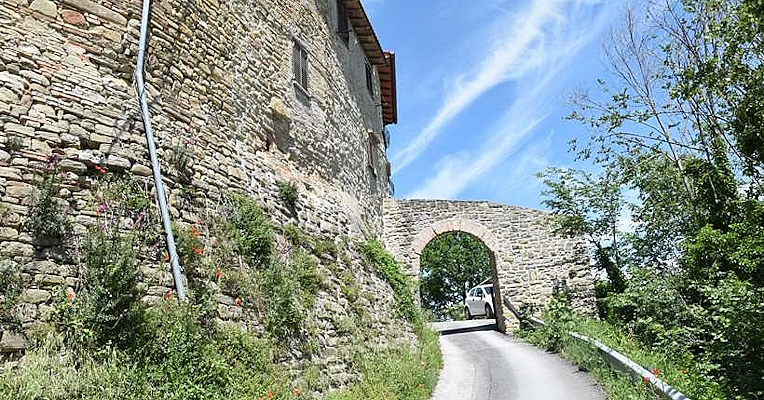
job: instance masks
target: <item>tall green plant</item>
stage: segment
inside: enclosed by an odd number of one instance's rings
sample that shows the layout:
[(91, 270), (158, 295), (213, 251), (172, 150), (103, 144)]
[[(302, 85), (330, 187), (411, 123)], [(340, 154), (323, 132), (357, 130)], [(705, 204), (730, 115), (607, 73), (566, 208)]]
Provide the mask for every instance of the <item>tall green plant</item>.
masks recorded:
[(390, 254), (386, 251), (378, 240), (374, 239), (370, 239), (363, 246), (361, 250), (365, 261), (372, 267), (389, 283), (392, 289), (396, 303), (396, 315), (416, 325), (421, 324), (421, 316), (418, 310), (413, 294), (413, 286), (409, 279), (403, 272), (398, 264)]

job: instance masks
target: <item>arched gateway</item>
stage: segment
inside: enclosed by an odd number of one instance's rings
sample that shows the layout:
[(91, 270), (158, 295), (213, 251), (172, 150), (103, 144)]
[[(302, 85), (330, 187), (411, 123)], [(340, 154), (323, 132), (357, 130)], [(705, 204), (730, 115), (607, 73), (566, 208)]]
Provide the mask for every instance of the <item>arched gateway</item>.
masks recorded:
[[(545, 306), (551, 299), (555, 286), (564, 282), (570, 291), (574, 308), (586, 312), (594, 312), (593, 283), (585, 244), (581, 238), (565, 238), (553, 233), (549, 223), (550, 215), (544, 212), (525, 208), (481, 201), (415, 200), (386, 199), (384, 205), (383, 240), (387, 248), (410, 276), (417, 280), (420, 273), (420, 255), (427, 244), (437, 236), (447, 232), (458, 231), (468, 233), (480, 239), (489, 250), (493, 266), (493, 279), (496, 295), (508, 297), (515, 306), (525, 302), (541, 307)], [(500, 329), (505, 330), (503, 316), (516, 323), (497, 303), (495, 308)]]

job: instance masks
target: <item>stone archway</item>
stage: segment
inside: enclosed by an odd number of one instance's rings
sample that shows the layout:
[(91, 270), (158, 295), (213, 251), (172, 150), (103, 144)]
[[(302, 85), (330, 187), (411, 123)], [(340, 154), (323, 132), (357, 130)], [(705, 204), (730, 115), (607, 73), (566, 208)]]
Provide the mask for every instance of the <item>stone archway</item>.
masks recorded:
[(488, 252), (491, 264), (491, 279), (494, 289), (493, 309), (495, 313), (498, 329), (502, 332), (506, 331), (503, 315), (503, 310), (496, 258), (496, 252), (499, 250), (498, 243), (492, 232), (479, 223), (469, 220), (458, 218), (453, 218), (436, 222), (422, 230), (414, 239), (411, 244), (411, 249), (413, 268), (417, 271), (421, 271), (420, 261), (420, 257), (426, 246), (434, 239), (443, 234), (451, 232), (462, 232), (470, 234), (480, 240), (483, 244)]
[[(493, 279), (497, 293), (510, 299), (516, 307), (524, 303), (542, 308), (551, 301), (554, 287), (564, 282), (570, 290), (573, 307), (584, 312), (593, 313), (595, 309), (593, 283), (587, 250), (583, 239), (562, 237), (554, 233), (550, 224), (551, 215), (542, 211), (481, 201), (413, 200), (385, 199), (383, 214), (383, 241), (387, 249), (403, 267), (405, 272), (417, 281), (420, 273), (420, 256), (425, 246), (435, 237), (446, 232), (459, 231), (466, 232), (479, 238), (488, 248), (495, 266)], [(517, 323), (506, 309), (495, 307), (497, 315), (501, 312), (513, 325)]]

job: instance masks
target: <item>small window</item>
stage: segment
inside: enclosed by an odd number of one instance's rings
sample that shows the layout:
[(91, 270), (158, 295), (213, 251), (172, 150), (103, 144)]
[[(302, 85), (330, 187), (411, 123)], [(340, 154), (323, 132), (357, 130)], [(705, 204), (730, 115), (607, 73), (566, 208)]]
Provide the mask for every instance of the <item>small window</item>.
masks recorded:
[(375, 135), (372, 131), (369, 131), (368, 154), (367, 153), (368, 162), (368, 166), (372, 175), (376, 177), (377, 173), (376, 172), (376, 163), (377, 159), (376, 152), (377, 141)]
[(293, 69), (295, 82), (304, 90), (307, 92), (308, 88), (308, 54), (306, 49), (301, 44), (294, 40), (293, 55)]
[(374, 79), (373, 68), (367, 60), (365, 64), (366, 68), (366, 85), (369, 92), (373, 97), (374, 94)]
[(337, 9), (337, 13), (338, 33), (345, 45), (349, 44), (350, 31), (348, 13), (345, 5), (344, 0), (337, 0), (336, 3)]

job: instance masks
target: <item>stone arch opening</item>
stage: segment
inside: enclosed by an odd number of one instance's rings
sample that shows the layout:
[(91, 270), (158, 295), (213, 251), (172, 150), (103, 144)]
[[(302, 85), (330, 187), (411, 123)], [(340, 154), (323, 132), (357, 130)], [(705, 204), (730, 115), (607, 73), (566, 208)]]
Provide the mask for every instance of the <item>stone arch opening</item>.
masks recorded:
[[(417, 234), (411, 245), (412, 265), (417, 274), (421, 274), (421, 256), (426, 246), (439, 236), (449, 233), (464, 233), (472, 236), (479, 240), (483, 245), (489, 257), (491, 268), (491, 283), (493, 290), (492, 308), (498, 329), (502, 332), (506, 331), (503, 314), (503, 310), (501, 292), (497, 262), (497, 256), (499, 249), (498, 243), (493, 233), (482, 225), (474, 221), (459, 219), (450, 219), (434, 223), (425, 228)], [(419, 298), (420, 294), (418, 288), (417, 297)]]

